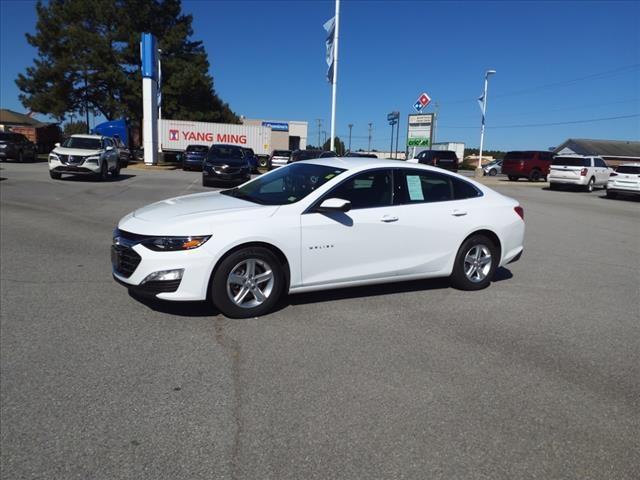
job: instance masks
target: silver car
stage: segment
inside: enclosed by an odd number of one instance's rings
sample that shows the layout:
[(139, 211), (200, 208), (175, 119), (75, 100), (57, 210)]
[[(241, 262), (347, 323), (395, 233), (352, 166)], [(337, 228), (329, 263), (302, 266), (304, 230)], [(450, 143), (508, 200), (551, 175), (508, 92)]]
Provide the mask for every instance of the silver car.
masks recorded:
[(483, 167), (484, 175), (492, 176), (496, 176), (497, 174), (502, 173), (502, 160), (496, 160), (484, 166)]

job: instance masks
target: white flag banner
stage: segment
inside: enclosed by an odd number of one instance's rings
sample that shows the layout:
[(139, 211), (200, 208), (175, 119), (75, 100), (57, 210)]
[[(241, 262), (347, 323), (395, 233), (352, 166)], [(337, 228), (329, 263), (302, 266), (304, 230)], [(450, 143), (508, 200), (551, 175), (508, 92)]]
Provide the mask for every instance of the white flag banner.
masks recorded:
[(324, 28), (327, 33), (326, 42), (326, 61), (328, 66), (327, 75), (327, 79), (329, 83), (333, 83), (334, 77), (334, 50), (335, 28), (335, 17), (334, 17), (324, 23)]
[(484, 99), (485, 101), (484, 93), (476, 100), (478, 100), (479, 106), (482, 113), (482, 125), (484, 125), (485, 121), (485, 116)]

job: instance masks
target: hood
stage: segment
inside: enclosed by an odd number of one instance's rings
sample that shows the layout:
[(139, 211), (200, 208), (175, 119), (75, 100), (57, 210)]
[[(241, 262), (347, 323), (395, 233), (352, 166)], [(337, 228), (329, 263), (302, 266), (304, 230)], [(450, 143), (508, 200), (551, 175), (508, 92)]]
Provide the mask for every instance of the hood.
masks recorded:
[(251, 221), (273, 215), (279, 206), (264, 206), (215, 192), (206, 192), (168, 199), (154, 203), (136, 210), (122, 219), (119, 224), (119, 228), (134, 233), (153, 235), (179, 235), (206, 234), (213, 226), (222, 222), (229, 223)]
[(51, 153), (63, 155), (81, 156), (100, 155), (103, 151), (99, 149), (95, 150), (85, 149), (70, 148), (62, 147), (56, 147)]

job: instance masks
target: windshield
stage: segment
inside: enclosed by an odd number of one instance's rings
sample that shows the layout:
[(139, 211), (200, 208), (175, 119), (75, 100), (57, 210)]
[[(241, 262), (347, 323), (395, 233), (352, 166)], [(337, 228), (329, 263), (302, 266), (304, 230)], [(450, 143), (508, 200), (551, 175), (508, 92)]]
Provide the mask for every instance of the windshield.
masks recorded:
[(590, 164), (589, 159), (580, 157), (555, 157), (552, 162), (552, 165), (559, 166), (589, 166)]
[(290, 151), (286, 150), (276, 150), (273, 152), (273, 156), (282, 157), (289, 157), (291, 153)]
[(233, 163), (235, 164), (245, 162), (242, 149), (239, 147), (232, 146), (214, 145), (209, 150), (206, 159), (207, 163), (223, 162), (224, 163)]
[(205, 153), (210, 149), (206, 146), (202, 145), (191, 145), (187, 147), (186, 152), (190, 152)]
[(221, 192), (223, 194), (239, 198), (263, 205), (284, 205), (294, 203), (302, 199), (328, 181), (345, 171), (344, 169), (312, 164), (294, 163), (278, 169), (267, 175), (258, 177), (245, 185)]
[(617, 173), (628, 174), (639, 174), (640, 176), (640, 166), (636, 166), (629, 165), (625, 166), (621, 166), (617, 167), (616, 171)]
[(62, 143), (62, 147), (79, 149), (92, 150), (98, 150), (102, 148), (102, 141), (98, 138), (74, 137), (69, 137)]

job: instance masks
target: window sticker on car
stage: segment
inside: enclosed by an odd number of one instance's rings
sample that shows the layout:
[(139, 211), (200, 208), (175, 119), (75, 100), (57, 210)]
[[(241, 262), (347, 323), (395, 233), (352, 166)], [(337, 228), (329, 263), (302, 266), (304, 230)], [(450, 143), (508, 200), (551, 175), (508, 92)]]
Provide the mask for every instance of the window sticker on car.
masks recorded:
[(422, 189), (422, 186), (419, 175), (406, 175), (407, 186), (409, 195), (411, 201), (423, 201), (424, 197)]
[(331, 173), (327, 175), (324, 178), (327, 180), (329, 180), (335, 176), (337, 175), (333, 173)]

